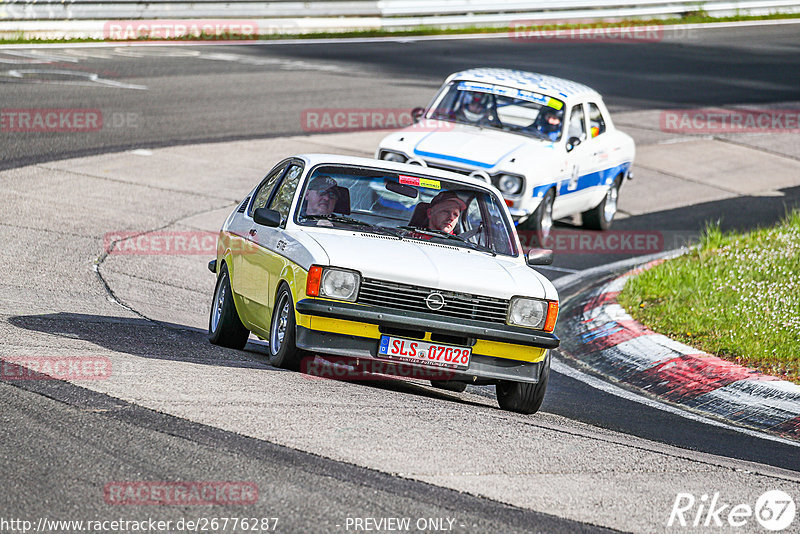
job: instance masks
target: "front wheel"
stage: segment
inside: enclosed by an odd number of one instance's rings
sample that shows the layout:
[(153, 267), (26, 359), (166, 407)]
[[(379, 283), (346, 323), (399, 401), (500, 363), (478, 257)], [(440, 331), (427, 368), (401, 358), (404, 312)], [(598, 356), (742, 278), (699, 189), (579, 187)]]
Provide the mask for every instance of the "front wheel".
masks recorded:
[(282, 285), (277, 294), (273, 311), (270, 330), (269, 344), (270, 364), (279, 368), (298, 370), (303, 352), (296, 347), (296, 319), (292, 296), (290, 290), (286, 285)]
[(611, 226), (618, 207), (618, 198), (621, 185), (621, 177), (618, 177), (609, 189), (601, 202), (594, 208), (588, 211), (582, 213), (583, 224), (585, 228), (596, 230), (608, 230)]
[(223, 263), (218, 277), (209, 320), (209, 329), (208, 333), (209, 341), (213, 344), (240, 350), (246, 345), (250, 332), (242, 323), (236, 310), (231, 289), (230, 278), (227, 266)]
[(539, 245), (543, 246), (545, 242), (549, 237), (553, 226), (553, 206), (555, 198), (555, 191), (551, 188), (541, 200), (540, 204), (531, 216), (524, 222), (518, 226), (524, 230), (533, 230), (536, 234)]
[(543, 362), (540, 372), (539, 380), (536, 384), (530, 383), (524, 383), (508, 381), (502, 381), (496, 385), (496, 392), (499, 405), (502, 409), (524, 414), (532, 414), (538, 411), (543, 401), (549, 379), (550, 369), (550, 356), (549, 351)]

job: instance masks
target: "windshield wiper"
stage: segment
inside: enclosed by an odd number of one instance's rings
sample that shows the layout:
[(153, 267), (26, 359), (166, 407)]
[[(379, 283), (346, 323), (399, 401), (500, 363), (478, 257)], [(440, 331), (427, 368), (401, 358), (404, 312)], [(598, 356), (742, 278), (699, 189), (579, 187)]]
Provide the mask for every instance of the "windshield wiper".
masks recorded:
[(353, 226), (390, 236), (396, 237), (402, 240), (402, 236), (397, 232), (392, 229), (386, 227), (375, 225), (354, 218), (333, 214), (328, 215), (306, 215), (302, 217), (302, 220), (325, 220)]
[(493, 256), (497, 255), (493, 250), (485, 246), (474, 243), (463, 238), (458, 235), (438, 230), (415, 226), (400, 226), (399, 228), (443, 238), (456, 240), (466, 245), (475, 250), (489, 253)]

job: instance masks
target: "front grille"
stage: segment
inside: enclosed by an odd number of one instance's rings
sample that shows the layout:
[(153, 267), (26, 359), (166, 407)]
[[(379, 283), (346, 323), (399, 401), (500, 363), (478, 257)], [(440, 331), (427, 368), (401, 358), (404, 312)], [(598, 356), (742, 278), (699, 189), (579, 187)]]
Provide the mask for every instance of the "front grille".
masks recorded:
[(426, 162), (427, 166), (430, 168), (452, 172), (465, 175), (470, 175), (473, 171), (473, 170), (439, 164), (438, 163), (434, 164)]
[[(423, 312), (443, 316), (464, 319), (469, 319), (505, 324), (509, 300), (500, 299), (477, 295), (445, 291), (373, 279), (364, 279), (361, 284), (357, 303), (390, 308), (400, 311), (408, 311)], [(440, 310), (431, 310), (426, 304), (426, 298), (433, 293), (440, 293), (444, 298), (445, 304)]]

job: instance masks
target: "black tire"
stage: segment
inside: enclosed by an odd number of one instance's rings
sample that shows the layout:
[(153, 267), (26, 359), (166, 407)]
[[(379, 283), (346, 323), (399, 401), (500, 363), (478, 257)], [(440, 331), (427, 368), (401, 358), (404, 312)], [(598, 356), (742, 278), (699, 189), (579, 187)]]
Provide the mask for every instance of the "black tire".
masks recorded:
[(617, 211), (617, 206), (619, 191), (621, 187), (622, 177), (617, 178), (599, 204), (594, 208), (582, 213), (583, 226), (588, 229), (597, 230), (608, 230), (611, 226), (615, 215)]
[(445, 390), (455, 392), (464, 392), (468, 383), (449, 380), (431, 380), (431, 385), (434, 387)]
[(541, 203), (530, 217), (525, 221), (519, 225), (519, 229), (535, 232), (538, 246), (542, 246), (550, 236), (553, 224), (552, 214), (555, 195), (555, 191), (551, 188), (542, 199)]
[(270, 325), (269, 350), (269, 356), (270, 364), (279, 368), (294, 370), (299, 370), (300, 362), (304, 352), (296, 347), (296, 318), (292, 295), (287, 285), (282, 284), (277, 293)]
[(209, 341), (213, 344), (240, 350), (244, 348), (247, 342), (250, 332), (242, 323), (235, 308), (227, 266), (223, 264), (218, 275), (209, 320), (209, 328), (208, 335)]
[(496, 392), (499, 405), (502, 409), (524, 414), (532, 414), (538, 411), (543, 401), (549, 380), (550, 368), (550, 353), (548, 352), (540, 372), (539, 382), (535, 384), (507, 381), (502, 381), (496, 385)]

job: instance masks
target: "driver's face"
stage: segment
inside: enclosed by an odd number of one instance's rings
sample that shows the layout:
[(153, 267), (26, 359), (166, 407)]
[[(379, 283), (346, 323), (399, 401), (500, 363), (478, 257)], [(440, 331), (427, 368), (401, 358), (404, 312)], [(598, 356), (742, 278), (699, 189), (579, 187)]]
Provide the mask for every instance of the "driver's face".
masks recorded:
[(557, 126), (561, 122), (559, 118), (557, 116), (551, 115), (547, 118), (548, 125), (549, 124), (553, 126)]
[(331, 188), (324, 191), (310, 190), (308, 191), (306, 196), (307, 200), (307, 209), (306, 211), (308, 215), (329, 215), (332, 213), (335, 206), (336, 198), (336, 193), (335, 189)]
[(452, 233), (455, 228), (456, 224), (461, 213), (461, 208), (459, 203), (454, 200), (448, 200), (438, 203), (427, 210), (430, 229)]

